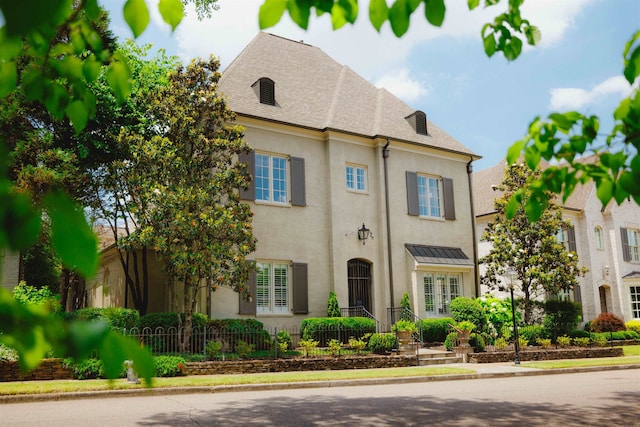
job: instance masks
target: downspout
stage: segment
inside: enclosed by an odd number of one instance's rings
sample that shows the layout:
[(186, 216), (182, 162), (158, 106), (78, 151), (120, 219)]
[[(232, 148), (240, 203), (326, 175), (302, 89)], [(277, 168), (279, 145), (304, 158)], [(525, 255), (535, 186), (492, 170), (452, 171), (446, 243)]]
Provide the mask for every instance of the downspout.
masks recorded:
[(394, 296), (393, 273), (392, 250), (390, 224), (391, 226), (390, 216), (389, 195), (388, 172), (388, 166), (389, 148), (390, 142), (388, 138), (386, 144), (383, 148), (384, 181), (385, 185), (385, 201), (386, 221), (388, 262), (389, 279), (390, 306), (394, 308)]
[(474, 274), (475, 296), (480, 298), (479, 264), (478, 263), (478, 252), (476, 234), (476, 225), (474, 207), (473, 193), (472, 188), (472, 176), (473, 168), (472, 164), (473, 160), (472, 156), (467, 164), (468, 183), (469, 189), (469, 195), (471, 218), (471, 226), (473, 238), (473, 252), (474, 270)]

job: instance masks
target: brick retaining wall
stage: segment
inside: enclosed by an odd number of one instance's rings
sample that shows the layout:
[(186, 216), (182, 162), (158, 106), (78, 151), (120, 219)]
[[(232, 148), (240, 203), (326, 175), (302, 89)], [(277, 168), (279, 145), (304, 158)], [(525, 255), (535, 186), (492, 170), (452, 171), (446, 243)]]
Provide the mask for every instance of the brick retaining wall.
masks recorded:
[[(531, 361), (549, 360), (572, 359), (611, 357), (619, 357), (623, 356), (623, 349), (619, 347), (598, 347), (596, 348), (553, 349), (547, 350), (524, 350), (519, 352), (519, 357), (521, 361)], [(500, 352), (475, 353), (469, 354), (469, 363), (485, 363), (508, 362), (513, 361), (515, 356), (513, 351)]]
[(187, 375), (237, 374), (246, 373), (285, 372), (298, 371), (331, 370), (385, 368), (416, 366), (416, 357), (399, 355), (387, 356), (344, 356), (332, 358), (313, 358), (269, 359), (238, 361), (188, 362), (185, 371)]
[(63, 367), (63, 359), (46, 359), (34, 370), (25, 374), (22, 373), (18, 362), (8, 362), (0, 363), (0, 382), (13, 381), (42, 380), (65, 379), (73, 379), (72, 370)]

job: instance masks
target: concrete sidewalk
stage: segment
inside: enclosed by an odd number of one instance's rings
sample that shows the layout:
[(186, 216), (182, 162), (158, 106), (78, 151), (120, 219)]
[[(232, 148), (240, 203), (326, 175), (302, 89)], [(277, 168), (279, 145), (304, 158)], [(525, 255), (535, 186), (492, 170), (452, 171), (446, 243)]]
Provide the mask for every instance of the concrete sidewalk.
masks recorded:
[(367, 379), (314, 381), (290, 383), (245, 384), (241, 385), (176, 387), (141, 389), (92, 391), (0, 396), (0, 403), (10, 403), (83, 399), (132, 396), (169, 395), (195, 393), (213, 393), (315, 388), (339, 387), (427, 382), (465, 380), (489, 378), (500, 378), (537, 375), (547, 375), (614, 370), (640, 370), (640, 364), (600, 366), (554, 369), (546, 369), (530, 368), (523, 365), (515, 365), (512, 361), (503, 363), (480, 364), (472, 363), (460, 363), (444, 364), (438, 366), (474, 370), (474, 373), (425, 376), (420, 377), (376, 378)]

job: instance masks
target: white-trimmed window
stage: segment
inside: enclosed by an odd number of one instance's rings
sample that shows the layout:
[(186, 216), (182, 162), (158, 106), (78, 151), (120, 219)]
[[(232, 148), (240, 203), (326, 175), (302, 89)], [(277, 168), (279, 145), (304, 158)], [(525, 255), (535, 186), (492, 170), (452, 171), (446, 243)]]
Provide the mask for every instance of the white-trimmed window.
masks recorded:
[(363, 166), (351, 165), (346, 165), (346, 183), (347, 189), (355, 191), (363, 192), (367, 192), (367, 168)]
[(417, 175), (419, 213), (421, 217), (429, 217), (440, 218), (442, 217), (441, 210), (441, 180), (437, 177), (422, 175)]
[(556, 239), (558, 242), (562, 244), (568, 249), (568, 241), (567, 230), (565, 229), (560, 229), (556, 234)]
[(640, 285), (636, 286), (630, 286), (630, 294), (631, 310), (632, 318), (636, 319), (640, 319)]
[(288, 162), (286, 157), (261, 153), (255, 153), (255, 188), (256, 200), (284, 204), (288, 203), (288, 190), (287, 188)]
[(256, 275), (256, 314), (289, 313), (290, 277), (289, 266), (291, 265), (287, 262), (277, 262), (261, 261), (256, 263), (257, 270)]
[(450, 311), (449, 307), (452, 300), (462, 295), (461, 289), (462, 285), (461, 275), (454, 273), (424, 273), (423, 278), (425, 309), (427, 315), (440, 316), (450, 315)]
[(600, 226), (596, 226), (594, 229), (595, 241), (596, 245), (596, 249), (600, 250), (604, 250), (603, 233), (602, 229)]

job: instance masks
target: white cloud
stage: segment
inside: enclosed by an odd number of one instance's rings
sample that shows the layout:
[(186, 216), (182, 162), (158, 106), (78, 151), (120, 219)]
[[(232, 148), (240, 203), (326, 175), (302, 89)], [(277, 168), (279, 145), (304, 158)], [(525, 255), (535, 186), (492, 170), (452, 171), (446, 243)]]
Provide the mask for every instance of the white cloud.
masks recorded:
[(620, 98), (627, 96), (631, 93), (632, 88), (623, 76), (614, 76), (598, 84), (589, 90), (578, 88), (556, 88), (551, 90), (551, 96), (549, 108), (553, 110), (576, 110), (595, 103), (604, 98), (612, 95), (616, 95)]
[(425, 84), (415, 79), (410, 76), (410, 70), (406, 68), (393, 70), (379, 78), (375, 83), (375, 87), (383, 87), (396, 96), (408, 103), (412, 103), (427, 96), (429, 91)]
[(542, 36), (540, 43), (539, 48), (544, 48), (552, 46), (558, 43), (563, 37), (568, 30), (574, 26), (574, 20), (591, 0), (573, 0), (569, 1), (547, 0), (531, 0), (524, 3), (521, 12), (523, 18), (528, 19), (531, 24), (535, 25), (540, 29)]

